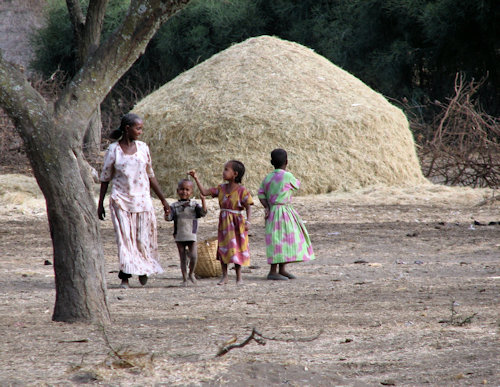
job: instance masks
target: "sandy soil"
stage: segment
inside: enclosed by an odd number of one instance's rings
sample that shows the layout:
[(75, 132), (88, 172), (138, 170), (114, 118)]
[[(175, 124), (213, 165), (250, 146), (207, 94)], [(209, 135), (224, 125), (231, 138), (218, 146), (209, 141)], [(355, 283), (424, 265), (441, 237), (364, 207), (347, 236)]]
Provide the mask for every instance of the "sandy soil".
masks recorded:
[[(97, 384), (114, 386), (149, 385), (217, 386), (222, 385), (254, 386), (277, 385), (307, 386), (424, 385), (500, 385), (498, 336), (500, 225), (488, 223), (500, 221), (500, 201), (479, 204), (492, 195), (491, 191), (434, 187), (399, 189), (375, 188), (357, 192), (295, 198), (295, 206), (306, 222), (318, 257), (314, 262), (289, 267), (299, 279), (279, 282), (267, 281), (263, 231), (262, 207), (256, 206), (251, 238), (252, 268), (244, 273), (245, 286), (236, 287), (232, 270), (229, 285), (216, 286), (217, 279), (204, 279), (195, 287), (182, 288), (177, 255), (171, 234), (171, 224), (159, 220), (159, 243), (164, 273), (152, 278), (144, 288), (133, 277), (130, 290), (118, 289), (116, 248), (110, 219), (101, 224), (106, 261), (109, 306), (113, 321), (111, 326), (54, 323), (50, 320), (55, 299), (53, 266), (43, 264), (52, 261), (51, 243), (42, 199), (34, 186), (18, 185), (12, 176), (0, 176), (0, 246), (1, 250), (0, 271), (0, 386)], [(249, 336), (254, 327), (266, 337), (264, 346), (254, 341), (217, 358), (218, 348), (234, 338), (238, 344)], [(210, 214), (202, 223), (200, 234), (201, 239), (215, 235), (217, 220), (217, 204), (210, 200)]]

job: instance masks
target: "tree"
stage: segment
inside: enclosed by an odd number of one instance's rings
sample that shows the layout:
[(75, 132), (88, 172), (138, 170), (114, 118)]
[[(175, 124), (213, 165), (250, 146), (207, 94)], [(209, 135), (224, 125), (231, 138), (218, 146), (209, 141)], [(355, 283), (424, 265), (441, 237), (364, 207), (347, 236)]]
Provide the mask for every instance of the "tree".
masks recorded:
[(180, 73), (209, 58), (213, 55), (227, 48), (232, 44), (240, 42), (252, 36), (259, 36), (267, 33), (266, 27), (267, 17), (260, 9), (261, 0), (257, 1), (240, 0), (220, 1), (192, 0), (188, 8), (183, 12), (161, 27), (148, 47), (145, 57), (149, 59), (149, 64), (142, 74), (154, 74), (153, 82), (160, 86), (172, 79)]
[[(132, 0), (127, 14), (122, 23), (110, 36), (88, 55), (87, 59), (54, 103), (47, 101), (31, 86), (23, 73), (14, 65), (4, 60), (0, 51), (0, 104), (13, 121), (23, 140), (36, 180), (46, 200), (48, 218), (53, 246), (56, 293), (56, 299), (52, 320), (57, 321), (99, 321), (104, 323), (109, 321), (109, 313), (107, 305), (103, 255), (95, 202), (92, 194), (90, 168), (83, 155), (82, 140), (91, 117), (97, 105), (101, 103), (113, 86), (143, 52), (147, 44), (162, 23), (187, 4), (190, 0)], [(90, 0), (88, 14), (106, 4), (108, 0)]]
[[(80, 0), (66, 0), (68, 10), (73, 28), (74, 36), (77, 48), (77, 68), (81, 68), (89, 56), (98, 47), (100, 40), (103, 25), (103, 21), (108, 0), (90, 2), (89, 7), (85, 17), (81, 7)], [(88, 154), (93, 155), (97, 155), (100, 146), (101, 132), (101, 113), (99, 104), (97, 104), (91, 117), (83, 139), (83, 145)]]

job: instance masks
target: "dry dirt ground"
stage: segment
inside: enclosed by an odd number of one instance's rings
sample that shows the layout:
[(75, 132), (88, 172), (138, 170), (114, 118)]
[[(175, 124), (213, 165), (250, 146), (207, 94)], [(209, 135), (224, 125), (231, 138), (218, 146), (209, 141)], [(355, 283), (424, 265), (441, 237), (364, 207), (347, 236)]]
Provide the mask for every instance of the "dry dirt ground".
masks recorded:
[[(116, 248), (112, 226), (109, 218), (101, 224), (106, 263), (109, 308), (113, 319), (110, 326), (56, 323), (51, 321), (55, 295), (53, 266), (43, 263), (52, 260), (51, 243), (42, 199), (31, 180), (13, 175), (0, 175), (0, 274), (0, 386), (95, 384), (113, 386), (211, 386), (228, 385), (251, 386), (288, 385), (296, 386), (459, 385), (500, 385), (499, 334), (500, 225), (488, 223), (500, 221), (500, 202), (493, 200), (480, 204), (493, 193), (486, 190), (454, 189), (434, 186), (405, 189), (374, 188), (357, 192), (295, 198), (295, 207), (307, 223), (317, 257), (315, 261), (289, 267), (299, 279), (280, 282), (266, 281), (268, 267), (265, 260), (262, 208), (256, 205), (251, 239), (252, 267), (244, 273), (244, 286), (236, 287), (233, 270), (227, 286), (216, 286), (217, 279), (201, 279), (197, 287), (180, 288), (180, 269), (169, 223), (159, 219), (159, 245), (164, 273), (153, 277), (144, 288), (133, 277), (130, 290), (118, 289)], [(236, 337), (237, 344), (249, 336), (254, 327), (266, 337), (264, 346), (254, 341), (216, 358), (220, 346)], [(210, 200), (210, 214), (202, 223), (200, 234), (201, 239), (214, 235), (217, 222), (217, 204)]]

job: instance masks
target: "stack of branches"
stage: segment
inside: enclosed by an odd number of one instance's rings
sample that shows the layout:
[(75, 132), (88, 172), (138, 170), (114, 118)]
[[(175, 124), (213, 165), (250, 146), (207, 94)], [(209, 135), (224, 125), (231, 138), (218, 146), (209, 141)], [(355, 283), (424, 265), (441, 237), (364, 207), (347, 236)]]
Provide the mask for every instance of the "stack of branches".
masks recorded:
[(479, 81), (466, 81), (462, 74), (457, 74), (455, 78), (454, 96), (445, 104), (438, 102), (433, 103), (441, 110), (431, 125), (432, 131), (428, 132), (429, 136), (424, 139), (420, 152), (424, 175), (434, 181), (448, 185), (459, 185), (463, 186), (496, 188), (500, 186), (500, 120), (481, 111), (474, 97), (486, 78)]

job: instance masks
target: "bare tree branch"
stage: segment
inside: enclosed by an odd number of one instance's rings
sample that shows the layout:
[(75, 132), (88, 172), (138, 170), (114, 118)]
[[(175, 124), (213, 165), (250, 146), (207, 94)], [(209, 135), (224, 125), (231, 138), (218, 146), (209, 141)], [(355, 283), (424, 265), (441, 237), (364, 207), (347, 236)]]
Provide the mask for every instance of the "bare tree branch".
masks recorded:
[(78, 62), (79, 67), (84, 63), (89, 54), (95, 50), (99, 44), (105, 13), (109, 0), (90, 0), (85, 18), (79, 0), (66, 0), (67, 7), (73, 28), (75, 40), (77, 48)]
[(84, 61), (98, 46), (100, 39), (106, 10), (109, 0), (90, 0), (89, 6), (85, 23), (83, 37), (83, 45), (81, 54)]
[(190, 0), (132, 0), (126, 17), (122, 24), (95, 52), (91, 54), (82, 68), (75, 76), (64, 91), (56, 105), (56, 115), (66, 114), (68, 110), (79, 115), (79, 119), (86, 122), (93, 112), (97, 103), (101, 103), (112, 87), (144, 51), (147, 44), (161, 24), (161, 21), (177, 12), (187, 4)]
[(79, 28), (77, 29), (82, 30), (82, 26), (84, 25), (85, 21), (85, 19), (81, 8), (80, 1), (78, 0), (66, 0), (66, 2), (70, 18), (70, 20), (74, 28)]
[(316, 340), (322, 334), (322, 330), (316, 335), (312, 337), (306, 338), (295, 338), (287, 339), (275, 337), (267, 337), (263, 335), (254, 327), (251, 333), (245, 340), (238, 344), (233, 342), (237, 339), (235, 338), (219, 348), (219, 350), (216, 355), (216, 357), (220, 357), (224, 355), (233, 349), (237, 348), (241, 348), (247, 345), (252, 341), (256, 342), (260, 345), (265, 345), (266, 341), (265, 340), (285, 342), (310, 342)]
[(476, 94), (486, 79), (466, 81), (465, 77), (457, 72), (454, 88), (454, 95), (445, 103), (437, 102), (433, 104), (441, 110), (432, 124), (427, 127), (427, 135), (420, 148), (419, 153), (425, 175), (437, 182), (449, 185), (498, 188), (500, 184), (500, 121), (496, 118), (484, 113), (475, 99)]
[(24, 141), (29, 141), (30, 145), (38, 122), (46, 119), (46, 114), (51, 112), (51, 106), (47, 105), (45, 100), (30, 84), (26, 79), (23, 73), (14, 65), (4, 60), (0, 50), (0, 106), (2, 106), (17, 127), (25, 127), (24, 133), (21, 133)]

